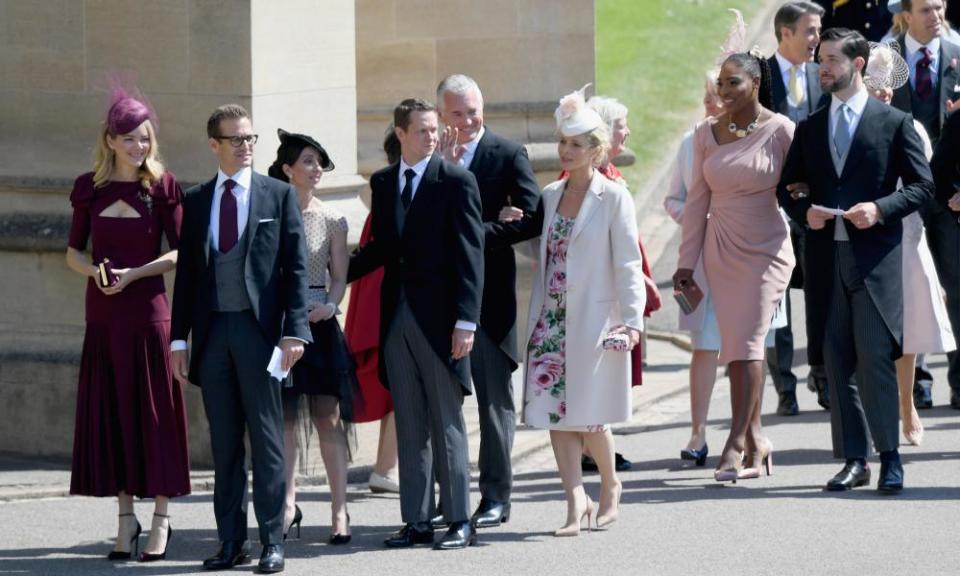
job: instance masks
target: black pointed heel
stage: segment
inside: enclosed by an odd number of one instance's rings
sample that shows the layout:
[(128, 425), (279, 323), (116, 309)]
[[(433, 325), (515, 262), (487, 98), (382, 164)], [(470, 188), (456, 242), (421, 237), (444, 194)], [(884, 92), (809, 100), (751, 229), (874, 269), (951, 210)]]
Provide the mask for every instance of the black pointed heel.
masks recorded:
[[(329, 538), (329, 544), (334, 545), (343, 545), (347, 544), (351, 541), (352, 535), (350, 534), (331, 534)], [(349, 527), (351, 519), (349, 513), (345, 516), (347, 517), (348, 527)]]
[[(110, 552), (106, 558), (111, 561), (126, 560), (131, 559), (138, 550), (138, 545), (139, 537), (142, 532), (142, 527), (137, 519), (137, 527), (135, 533), (130, 540), (130, 547), (133, 552), (129, 551), (124, 552), (115, 550)], [(117, 515), (121, 517), (133, 516), (135, 519), (135, 514), (131, 513)]]
[(303, 515), (299, 505), (295, 505), (295, 514), (293, 519), (290, 525), (287, 530), (284, 534), (283, 539), (287, 540), (289, 534), (292, 530), (295, 525), (296, 527), (296, 539), (300, 539), (301, 535), (301, 526)]
[(707, 457), (709, 452), (708, 446), (705, 442), (703, 448), (699, 449), (700, 450), (687, 448), (681, 450), (681, 460), (691, 461), (695, 461), (696, 466), (701, 467), (705, 466)]
[(154, 516), (167, 519), (167, 537), (163, 551), (159, 553), (149, 553), (145, 551), (140, 553), (138, 560), (140, 562), (152, 562), (165, 559), (166, 554), (171, 540), (172, 540), (173, 530), (169, 522), (169, 516), (155, 513)]

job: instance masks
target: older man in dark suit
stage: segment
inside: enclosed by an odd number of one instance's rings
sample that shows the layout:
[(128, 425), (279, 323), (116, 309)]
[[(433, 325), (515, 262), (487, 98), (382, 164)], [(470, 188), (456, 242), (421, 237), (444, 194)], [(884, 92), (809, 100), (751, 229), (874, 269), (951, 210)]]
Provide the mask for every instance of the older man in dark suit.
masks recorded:
[[(820, 91), (819, 66), (813, 61), (820, 41), (821, 21), (824, 11), (819, 5), (805, 1), (787, 2), (777, 10), (774, 20), (774, 29), (778, 44), (777, 52), (767, 60), (772, 73), (771, 83), (774, 111), (789, 117), (797, 124), (830, 99)], [(781, 415), (796, 415), (798, 411), (796, 392), (797, 379), (792, 370), (793, 355), (792, 310), (788, 289), (786, 296), (787, 325), (775, 331), (775, 346), (767, 352), (767, 363), (779, 397), (777, 413)], [(818, 403), (825, 408), (829, 407), (826, 377), (821, 353), (823, 334), (811, 332), (809, 328), (823, 323), (808, 320), (808, 361), (811, 367), (807, 386), (818, 394)], [(802, 254), (805, 236), (804, 226), (790, 220), (791, 238), (796, 255)], [(791, 287), (802, 287), (803, 261), (802, 257), (791, 281)], [(826, 314), (823, 309), (806, 309), (807, 316)]]
[[(509, 519), (512, 476), (511, 456), (516, 417), (511, 376), (522, 360), (517, 343), (516, 265), (512, 244), (539, 236), (542, 218), (538, 218), (539, 188), (524, 147), (492, 132), (484, 123), (482, 93), (474, 80), (465, 75), (457, 74), (445, 78), (437, 88), (438, 110), (445, 129), (439, 146), (445, 158), (469, 170), (476, 177), (481, 198), (484, 233), (484, 287), (480, 321), (471, 358), (472, 375), (479, 410), (481, 435), (479, 463), (481, 500), (472, 517), (476, 527), (497, 526)], [(501, 222), (498, 217), (500, 210), (509, 204), (523, 211), (523, 218), (514, 222)]]
[(404, 527), (384, 542), (389, 547), (404, 547), (433, 542), (434, 490), (434, 461), (440, 488), (440, 500), (449, 529), (435, 549), (463, 548), (476, 542), (476, 535), (469, 519), (470, 478), (466, 428), (462, 411), (463, 396), (471, 393), (470, 354), (474, 346), (484, 284), (483, 253), (484, 242), (480, 198), (474, 175), (434, 154), (438, 140), (438, 119), (434, 106), (420, 99), (407, 99), (394, 110), (395, 133), (401, 144), (401, 160), (371, 176), (372, 201), (371, 216), (373, 239), (357, 251), (351, 259), (348, 277), (352, 280), (383, 266), (384, 276), (381, 291), (380, 380), (390, 388), (395, 407), (400, 473), (401, 510)]
[[(870, 483), (870, 471), (866, 463), (871, 437), (882, 462), (877, 489), (885, 493), (897, 493), (903, 488), (903, 470), (898, 451), (899, 398), (894, 361), (901, 353), (903, 314), (901, 219), (919, 208), (933, 196), (933, 184), (921, 141), (909, 116), (868, 96), (862, 74), (869, 56), (869, 44), (859, 33), (845, 29), (830, 29), (821, 36), (820, 74), (823, 90), (832, 94), (830, 106), (820, 109), (799, 125), (785, 163), (778, 192), (779, 200), (793, 219), (808, 224), (806, 260), (807, 305), (827, 306), (824, 354), (831, 392), (831, 419), (835, 457), (846, 459), (845, 468), (827, 483), (826, 490), (846, 490)], [(795, 190), (796, 183), (808, 183), (807, 192)]]
[[(184, 215), (173, 302), (171, 330), (172, 370), (177, 380), (200, 385), (209, 426), (215, 470), (214, 507), (221, 547), (218, 553), (204, 562), (204, 569), (221, 570), (246, 561), (247, 520), (244, 433), (249, 433), (253, 470), (253, 497), (263, 550), (259, 566), (261, 572), (278, 572), (284, 569), (283, 531), (284, 482), (281, 383), (266, 372), (275, 346), (282, 350), (282, 370), (289, 370), (303, 353), (303, 343), (311, 340), (306, 303), (306, 250), (296, 192), (287, 184), (252, 171), (253, 148), (257, 138), (247, 111), (237, 105), (224, 105), (212, 113), (207, 126), (210, 147), (220, 161), (217, 177), (185, 193)], [(187, 351), (187, 338), (192, 334), (192, 357)]]

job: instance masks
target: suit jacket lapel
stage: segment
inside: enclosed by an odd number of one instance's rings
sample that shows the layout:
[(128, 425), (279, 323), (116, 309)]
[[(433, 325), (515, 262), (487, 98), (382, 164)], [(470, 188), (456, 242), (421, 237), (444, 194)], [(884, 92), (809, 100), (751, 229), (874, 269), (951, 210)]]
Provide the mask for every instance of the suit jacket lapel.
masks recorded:
[[(381, 213), (377, 217), (384, 222), (385, 229), (384, 242), (392, 242), (391, 238), (399, 239), (400, 233), (397, 224), (397, 214), (400, 192), (398, 188), (399, 174), (399, 161), (387, 171), (379, 176), (377, 180), (371, 183), (373, 193), (376, 197), (377, 210)], [(382, 231), (374, 230), (374, 238), (378, 238)]]
[(879, 112), (878, 106), (886, 106), (885, 104), (881, 104), (872, 98), (868, 98), (867, 102), (853, 136), (840, 176), (841, 181), (847, 174), (851, 165), (855, 165), (862, 153), (867, 139), (868, 129), (864, 127), (869, 124), (871, 118)]
[(808, 98), (808, 109), (810, 113), (815, 111), (822, 97), (822, 90), (820, 86), (819, 79), (818, 67), (813, 64), (808, 62), (806, 66), (806, 75)]
[(600, 203), (603, 190), (603, 177), (596, 169), (588, 190), (585, 195), (584, 199), (577, 216), (571, 236), (571, 243), (576, 239), (579, 234), (585, 227), (593, 216)]
[(212, 205), (217, 177), (215, 177), (201, 187), (198, 209), (199, 213), (196, 222), (199, 237), (203, 238), (201, 246), (205, 266), (209, 265), (210, 249), (210, 229)]
[(431, 203), (429, 198), (433, 195), (440, 182), (439, 173), (440, 164), (442, 160), (438, 155), (434, 154), (429, 161), (417, 188), (416, 192), (407, 211), (404, 227), (401, 235), (405, 235), (406, 231), (409, 227), (411, 220), (417, 218), (427, 207)]
[(487, 155), (492, 149), (494, 147), (493, 140), (490, 136), (490, 130), (486, 129), (483, 136), (479, 141), (470, 164), (467, 168), (469, 170), (476, 175), (477, 175), (482, 167)]
[(939, 115), (941, 128), (946, 117), (945, 104), (946, 100), (959, 96), (954, 90), (958, 83), (957, 73), (958, 75), (957, 65), (960, 65), (960, 51), (954, 50), (951, 44), (941, 38), (941, 44), (938, 74), (939, 84)]
[(262, 183), (258, 174), (252, 173), (251, 177), (248, 219), (245, 234), (244, 242), (247, 249), (247, 260), (250, 256), (249, 249), (253, 238), (258, 228), (264, 199), (262, 195)]
[(547, 239), (554, 220), (562, 192), (563, 186), (542, 194), (542, 200), (544, 212), (543, 226), (539, 248), (540, 252), (538, 262), (540, 274), (540, 278), (545, 280), (545, 270), (547, 243)]
[(782, 75), (777, 58), (774, 54), (768, 60), (771, 72), (771, 81), (773, 96), (773, 102), (775, 103), (776, 111), (782, 114), (788, 114), (788, 106), (786, 88), (783, 83)]

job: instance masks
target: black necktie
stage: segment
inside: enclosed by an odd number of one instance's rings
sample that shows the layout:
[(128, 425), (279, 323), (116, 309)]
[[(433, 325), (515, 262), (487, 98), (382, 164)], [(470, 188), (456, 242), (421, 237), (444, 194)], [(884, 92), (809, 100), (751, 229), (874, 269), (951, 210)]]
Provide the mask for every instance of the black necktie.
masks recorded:
[(412, 168), (408, 168), (404, 173), (405, 179), (406, 179), (405, 184), (401, 193), (401, 200), (404, 210), (408, 209), (412, 201), (413, 189), (413, 180), (417, 173)]

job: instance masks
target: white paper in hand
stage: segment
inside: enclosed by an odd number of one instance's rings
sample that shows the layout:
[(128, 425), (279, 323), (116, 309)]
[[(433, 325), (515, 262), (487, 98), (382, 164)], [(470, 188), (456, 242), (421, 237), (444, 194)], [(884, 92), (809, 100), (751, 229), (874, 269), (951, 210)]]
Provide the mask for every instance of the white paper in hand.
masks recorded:
[(816, 210), (832, 215), (839, 216), (843, 216), (845, 213), (845, 211), (839, 208), (829, 208), (821, 205), (813, 204), (811, 207)]
[(267, 367), (268, 374), (280, 381), (287, 377), (289, 373), (289, 370), (286, 371), (282, 370), (282, 358), (283, 354), (281, 349), (278, 347), (274, 347), (273, 353)]

